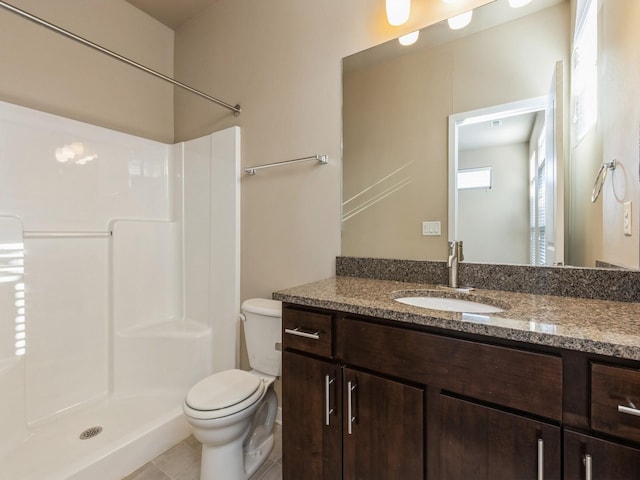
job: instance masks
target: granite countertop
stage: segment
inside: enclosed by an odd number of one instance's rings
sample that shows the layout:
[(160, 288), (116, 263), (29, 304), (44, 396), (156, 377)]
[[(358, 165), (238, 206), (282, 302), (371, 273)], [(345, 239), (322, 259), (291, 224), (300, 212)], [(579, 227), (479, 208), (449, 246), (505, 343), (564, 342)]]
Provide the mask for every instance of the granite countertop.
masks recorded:
[[(289, 303), (375, 317), (402, 322), (562, 348), (640, 361), (640, 303), (600, 300), (477, 289), (464, 293), (454, 293), (435, 285), (383, 280), (338, 276), (332, 278), (278, 291), (273, 294), (274, 299)], [(425, 290), (439, 290), (443, 296), (479, 301), (504, 308), (503, 312), (486, 314), (475, 314), (448, 312), (407, 305), (392, 300), (408, 293), (418, 293)]]

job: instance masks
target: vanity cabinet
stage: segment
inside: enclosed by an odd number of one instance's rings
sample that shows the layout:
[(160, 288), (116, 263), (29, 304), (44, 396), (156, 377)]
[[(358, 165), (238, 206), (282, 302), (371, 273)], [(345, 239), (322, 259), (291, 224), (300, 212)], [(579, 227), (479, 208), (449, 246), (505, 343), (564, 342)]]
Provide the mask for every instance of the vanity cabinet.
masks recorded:
[(566, 429), (564, 433), (564, 480), (636, 480), (640, 478), (640, 450), (614, 442), (608, 441), (588, 435), (582, 434)]
[(378, 480), (394, 479), (415, 480), (424, 479), (424, 424), (422, 406), (424, 402), (423, 389), (350, 368), (345, 367), (343, 371), (343, 477), (347, 479)]
[(633, 441), (640, 442), (640, 370), (615, 366), (599, 363), (591, 363), (591, 428), (602, 433)]
[(424, 390), (414, 386), (346, 366), (332, 355), (332, 316), (290, 309), (283, 309), (283, 418), (283, 480), (352, 479), (383, 480), (393, 478), (416, 480), (424, 478), (424, 421), (423, 416)]
[(590, 427), (594, 434), (604, 434), (611, 439), (605, 439), (566, 429), (564, 433), (564, 480), (597, 480), (604, 479), (627, 480), (636, 480), (640, 478), (640, 449), (627, 445), (640, 442), (640, 393), (640, 370), (623, 366), (611, 365), (600, 362), (590, 362)]
[(640, 371), (636, 362), (455, 332), (329, 310), (322, 310), (285, 303), (283, 307), (283, 476), (285, 480), (343, 479), (514, 480), (540, 479), (623, 480), (640, 479), (640, 410)]
[(554, 479), (561, 479), (561, 432), (559, 427), (445, 395), (441, 395), (441, 426), (439, 444), (440, 478), (450, 480), (473, 480)]
[(326, 361), (295, 353), (283, 351), (282, 390), (282, 403), (283, 415), (286, 419), (283, 423), (284, 448), (283, 453), (283, 479), (305, 479), (332, 480), (342, 478), (342, 420), (339, 414), (342, 410), (341, 368), (335, 363)]

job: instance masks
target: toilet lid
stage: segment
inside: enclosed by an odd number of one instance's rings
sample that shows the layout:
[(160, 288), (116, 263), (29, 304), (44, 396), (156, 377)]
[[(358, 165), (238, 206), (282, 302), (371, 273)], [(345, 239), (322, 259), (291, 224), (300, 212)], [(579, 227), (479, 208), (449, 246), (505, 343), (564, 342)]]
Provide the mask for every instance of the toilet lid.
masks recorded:
[(210, 411), (224, 409), (237, 404), (243, 401), (255, 393), (262, 385), (261, 378), (246, 371), (235, 369), (220, 372), (207, 377), (196, 384), (188, 393), (186, 399), (186, 404), (194, 410)]

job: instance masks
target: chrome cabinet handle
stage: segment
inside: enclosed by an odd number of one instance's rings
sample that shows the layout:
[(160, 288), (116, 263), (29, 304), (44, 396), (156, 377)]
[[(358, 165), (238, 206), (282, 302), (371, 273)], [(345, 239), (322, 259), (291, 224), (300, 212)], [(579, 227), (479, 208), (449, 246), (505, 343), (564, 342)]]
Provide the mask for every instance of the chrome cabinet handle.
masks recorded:
[(544, 442), (540, 437), (537, 442), (538, 448), (538, 467), (537, 480), (544, 480)]
[(330, 388), (331, 384), (335, 382), (335, 378), (330, 378), (330, 375), (325, 375), (325, 425), (330, 427), (330, 417), (333, 412), (334, 414), (334, 409), (330, 407)]
[(314, 339), (315, 340), (319, 340), (320, 336), (319, 335), (320, 331), (311, 332), (307, 332), (302, 330), (301, 327), (297, 327), (294, 329), (285, 329), (285, 333), (306, 338)]
[(591, 455), (587, 454), (585, 454), (583, 460), (585, 467), (585, 480), (592, 480), (592, 459)]
[(640, 416), (640, 410), (635, 408), (618, 405), (618, 412), (632, 415), (636, 416)]
[(349, 381), (347, 385), (348, 399), (347, 404), (348, 402), (348, 433), (350, 436), (353, 432), (353, 424), (356, 420), (356, 418), (353, 414), (353, 409), (352, 402), (353, 396), (352, 392), (357, 388), (357, 384), (353, 384)]

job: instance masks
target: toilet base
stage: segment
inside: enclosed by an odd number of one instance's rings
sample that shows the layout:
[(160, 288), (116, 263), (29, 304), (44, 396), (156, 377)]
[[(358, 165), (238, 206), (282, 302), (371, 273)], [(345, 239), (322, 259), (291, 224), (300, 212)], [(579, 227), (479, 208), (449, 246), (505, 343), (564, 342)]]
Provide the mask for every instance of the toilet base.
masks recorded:
[(258, 446), (252, 450), (244, 452), (242, 441), (236, 441), (223, 446), (209, 447), (204, 444), (202, 448), (201, 469), (200, 480), (248, 480), (260, 467), (266, 460), (273, 449), (275, 441), (274, 435), (271, 434)]
[[(275, 443), (274, 432), (275, 420), (277, 412), (277, 397), (273, 389), (269, 388), (264, 398), (254, 410), (250, 409), (246, 412), (251, 417), (246, 417), (245, 421), (251, 419), (246, 423), (231, 424), (234, 428), (235, 435), (222, 435), (223, 439), (230, 437), (234, 439), (227, 443), (213, 442), (211, 436), (213, 432), (219, 430), (194, 429), (194, 436), (200, 440), (208, 440), (207, 445), (203, 442), (200, 480), (247, 480), (260, 468), (272, 451)], [(210, 435), (206, 438), (202, 438), (205, 433)]]
[(262, 465), (273, 449), (275, 442), (275, 436), (272, 434), (265, 439), (263, 443), (252, 451), (244, 452), (244, 467), (247, 477), (250, 478)]

